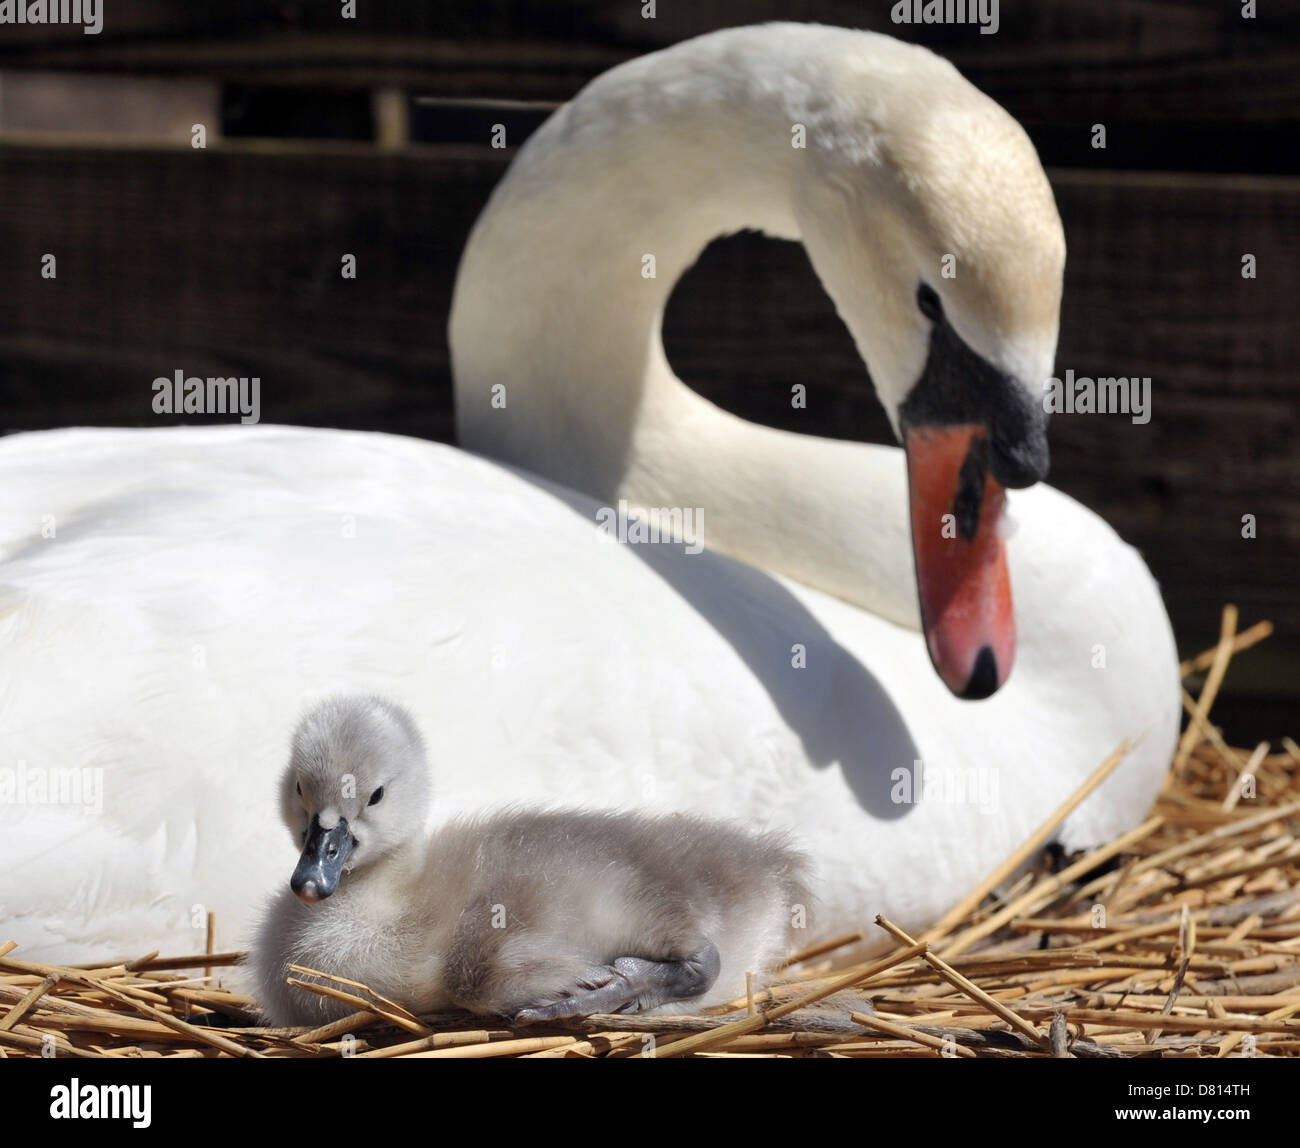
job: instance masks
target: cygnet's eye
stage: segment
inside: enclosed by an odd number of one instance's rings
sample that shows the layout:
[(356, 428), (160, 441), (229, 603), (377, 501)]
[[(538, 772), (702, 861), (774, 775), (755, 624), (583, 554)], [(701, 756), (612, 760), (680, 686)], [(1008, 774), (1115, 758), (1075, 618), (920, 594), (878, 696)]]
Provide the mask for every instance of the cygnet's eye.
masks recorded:
[(380, 785), (372, 794), (369, 799), (368, 804), (369, 806), (373, 806), (377, 804), (382, 800), (384, 793), (384, 787)]
[(296, 791), (298, 796), (302, 795), (301, 785), (299, 781), (296, 784)]
[(918, 287), (917, 296), (917, 304), (922, 314), (936, 322), (943, 318), (943, 309), (941, 300), (936, 291), (923, 281)]

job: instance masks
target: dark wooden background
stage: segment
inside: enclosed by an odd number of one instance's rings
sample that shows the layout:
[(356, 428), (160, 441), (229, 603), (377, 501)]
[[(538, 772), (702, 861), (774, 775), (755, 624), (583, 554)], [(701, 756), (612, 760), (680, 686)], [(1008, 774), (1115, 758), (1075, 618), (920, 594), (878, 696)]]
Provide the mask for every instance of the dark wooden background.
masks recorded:
[[(160, 374), (259, 374), (265, 421), (381, 429), (451, 440), (453, 433), (445, 322), (456, 262), (469, 227), (514, 150), (555, 104), (619, 60), (719, 26), (770, 19), (818, 20), (885, 31), (935, 47), (1026, 124), (1050, 172), (1070, 245), (1058, 367), (1086, 375), (1151, 375), (1153, 419), (1141, 427), (1120, 416), (1058, 417), (1053, 426), (1054, 483), (1100, 512), (1143, 551), (1161, 583), (1185, 652), (1212, 644), (1222, 603), (1238, 603), (1244, 624), (1271, 617), (1279, 634), (1233, 667), (1225, 691), (1244, 738), (1293, 732), (1300, 666), (1300, 463), (1300, 327), (1300, 3), (1261, 0), (1257, 19), (1242, 19), (1238, 0), (1002, 0), (997, 36), (962, 27), (893, 27), (887, 3), (658, 0), (655, 20), (641, 18), (642, 1), (361, 3), (351, 21), (332, 3), (183, 5), (157, 0), (114, 0), (97, 38), (76, 28), (0, 27), (0, 425), (10, 431), (72, 424), (153, 425), (151, 379)], [(666, 317), (666, 344), (679, 374), (717, 402), (750, 418), (817, 434), (888, 441), (888, 428), (853, 346), (798, 247), (741, 235), (714, 245), (678, 288)], [(808, 384), (808, 410), (789, 409), (790, 383)], [(358, 280), (339, 278), (341, 253), (358, 255)], [(507, 124), (509, 150), (486, 146), (495, 122)], [(209, 127), (207, 150), (189, 147), (190, 123)], [(58, 280), (38, 276), (43, 253), (58, 255)], [(1094, 123), (1107, 125), (1107, 150), (1089, 146)], [(1242, 514), (1256, 515), (1258, 538), (1241, 539)], [(1257, 256), (1258, 278), (1241, 278), (1242, 254)]]

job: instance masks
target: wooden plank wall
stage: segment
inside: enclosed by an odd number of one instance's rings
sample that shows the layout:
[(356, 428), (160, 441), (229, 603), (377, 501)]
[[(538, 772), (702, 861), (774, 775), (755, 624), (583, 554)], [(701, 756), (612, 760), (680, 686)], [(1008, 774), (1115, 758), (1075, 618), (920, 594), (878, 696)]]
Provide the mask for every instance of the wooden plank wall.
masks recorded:
[[(453, 433), (444, 324), (456, 262), (465, 234), (510, 155), (482, 146), (487, 125), (505, 119), (516, 147), (544, 111), (503, 105), (466, 108), (455, 100), (562, 101), (591, 76), (625, 57), (725, 24), (784, 16), (879, 28), (934, 45), (1026, 123), (1048, 162), (1070, 245), (1059, 366), (1083, 375), (1151, 375), (1153, 420), (1138, 427), (1119, 416), (1055, 419), (1053, 482), (1100, 512), (1143, 551), (1162, 583), (1183, 646), (1210, 643), (1222, 601), (1237, 601), (1245, 622), (1271, 616), (1281, 630), (1270, 651), (1235, 668), (1232, 687), (1294, 697), (1300, 650), (1300, 487), (1297, 299), (1300, 295), (1300, 6), (1267, 5), (1254, 22), (1218, 0), (1003, 0), (997, 37), (954, 28), (893, 29), (885, 3), (662, 3), (655, 20), (642, 20), (639, 2), (362, 5), (356, 23), (339, 23), (333, 6), (231, 5), (207, 7), (118, 0), (100, 38), (65, 29), (9, 29), (0, 42), (0, 68), (216, 82), (227, 94), (220, 134), (357, 134), (276, 129), (277, 92), (315, 108), (321, 121), (354, 118), (355, 96), (386, 87), (443, 98), (411, 109), (416, 146), (383, 151), (366, 142), (220, 140), (206, 150), (60, 138), (0, 137), (0, 422), (9, 430), (79, 423), (152, 425), (150, 381), (159, 373), (260, 374), (265, 420), (367, 427), (449, 439)], [(789, 384), (810, 385), (801, 431), (887, 441), (889, 432), (852, 345), (798, 248), (741, 235), (714, 245), (681, 284), (669, 308), (665, 342), (679, 373), (711, 398), (749, 418), (789, 426)], [(1107, 123), (1111, 147), (1094, 152), (1087, 140), (1093, 123)], [(40, 255), (59, 254), (58, 280), (39, 279)], [(339, 279), (341, 253), (358, 255), (359, 279)], [(1241, 279), (1241, 254), (1259, 257), (1258, 279)], [(1241, 539), (1241, 515), (1257, 515), (1259, 538)]]
[(817, 21), (886, 32), (939, 50), (1026, 123), (1066, 123), (1110, 118), (1127, 123), (1244, 125), (1295, 121), (1300, 100), (1300, 70), (1296, 69), (1300, 6), (1278, 0), (1260, 0), (1255, 19), (1242, 19), (1239, 0), (1001, 0), (999, 33), (990, 37), (961, 26), (896, 26), (889, 19), (891, 0), (657, 0), (655, 19), (642, 19), (643, 0), (448, 0), (419, 5), (402, 0), (366, 0), (351, 21), (342, 19), (333, 0), (311, 5), (237, 0), (215, 5), (179, 5), (170, 0), (118, 0), (108, 6), (103, 34), (88, 38), (76, 27), (7, 26), (0, 40), (0, 66), (220, 77), (224, 80), (317, 85), (427, 85), (443, 94), (482, 98), (565, 99), (585, 80), (623, 59), (717, 28), (776, 19)]

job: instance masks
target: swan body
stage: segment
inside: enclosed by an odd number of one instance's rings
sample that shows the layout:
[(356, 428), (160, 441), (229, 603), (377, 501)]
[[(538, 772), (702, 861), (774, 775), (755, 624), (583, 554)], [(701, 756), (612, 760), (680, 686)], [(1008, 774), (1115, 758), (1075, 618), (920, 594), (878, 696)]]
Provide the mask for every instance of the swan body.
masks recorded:
[[(1041, 640), (1028, 633), (1012, 680), (986, 703), (958, 703), (934, 676), (918, 634), (820, 592), (710, 552), (687, 556), (684, 545), (620, 546), (595, 527), (596, 502), (447, 446), (384, 435), (271, 427), (41, 432), (1, 440), (0, 633), (0, 767), (100, 770), (101, 806), (0, 803), (0, 827), (10, 850), (0, 895), (5, 932), (39, 960), (201, 950), (207, 910), (215, 912), (219, 946), (244, 946), (263, 894), (282, 885), (293, 855), (268, 845), (280, 837), (270, 795), (296, 713), (340, 685), (393, 697), (417, 714), (438, 770), (439, 807), (450, 817), (505, 800), (742, 817), (759, 828), (790, 828), (813, 859), (822, 918), (842, 927), (882, 911), (905, 927), (922, 927), (1000, 861), (1080, 784), (1122, 737), (1149, 731), (1131, 759), (1066, 824), (1069, 847), (1099, 842), (1133, 825), (1155, 798), (1175, 724), (1152, 672), (1173, 655), (1171, 638), (1144, 625), (1161, 607), (1141, 560), (1095, 515), (1046, 486), (1014, 494), (1019, 529), (1008, 545), (1021, 608), (1044, 620)], [(915, 759), (929, 763), (932, 778), (997, 779), (986, 801), (921, 800), (908, 789)], [(893, 529), (904, 535), (901, 452), (879, 448), (880, 480), (895, 489)], [(1069, 570), (1058, 559), (1063, 536), (1092, 559)], [(1093, 641), (1106, 645), (1107, 668), (1093, 669)]]
[(303, 854), (292, 883), (272, 900), (250, 956), (264, 1010), (274, 1024), (319, 1024), (349, 1014), (348, 1006), (285, 985), (291, 963), (360, 981), (420, 1014), (455, 1007), (529, 1022), (601, 1012), (646, 1011), (683, 999), (701, 1006), (743, 995), (747, 972), (768, 973), (791, 951), (795, 921), (806, 918), (810, 897), (802, 879), (806, 861), (777, 834), (755, 834), (726, 823), (677, 815), (654, 817), (634, 813), (519, 809), (452, 820), (424, 833), (430, 776), (422, 744), (410, 715), (380, 698), (334, 698), (314, 707), (299, 725), (281, 788), (283, 816)]
[[(1014, 485), (1033, 462), (1036, 426), (1015, 419), (1015, 391), (1049, 369), (1059, 286), (1059, 226), (1041, 170), (1014, 122), (929, 53), (870, 34), (775, 26), (706, 36), (609, 72), (530, 141), (470, 239), (451, 325), (461, 435), (480, 455), (394, 436), (265, 426), (44, 432), (0, 438), (0, 823), (7, 845), (0, 922), (35, 957), (75, 960), (201, 948), (206, 911), (215, 911), (220, 946), (246, 944), (262, 893), (281, 885), (287, 860), (266, 846), (276, 832), (263, 787), (281, 763), (291, 715), (339, 687), (389, 697), (411, 710), (426, 733), (445, 817), (508, 801), (700, 814), (793, 831), (811, 858), (822, 921), (842, 929), (882, 911), (906, 928), (923, 928), (1013, 850), (1125, 738), (1143, 737), (1124, 764), (1062, 827), (1063, 844), (1083, 848), (1133, 827), (1151, 805), (1172, 752), (1179, 716), (1176, 653), (1159, 592), (1140, 557), (1095, 514), (1043, 484), (1008, 493), (1015, 533), (999, 523), (1019, 631), (1014, 670), (987, 701), (961, 701), (935, 672), (914, 573), (916, 434), (928, 434), (937, 350), (974, 357), (1002, 407), (958, 416), (987, 426), (988, 486)], [(716, 409), (677, 382), (663, 357), (656, 324), (672, 277), (718, 229), (749, 224), (804, 241), (864, 354), (909, 452), (755, 428)], [(665, 121), (695, 171), (711, 153), (718, 184), (605, 187), (599, 173), (637, 164), (649, 142), (621, 153), (611, 122), (634, 134)], [(599, 518), (621, 496), (635, 507), (701, 507), (704, 545), (612, 543)], [(13, 797), (20, 774), (86, 767), (102, 781), (97, 809)], [(918, 313), (917, 275), (948, 246), (959, 255), (957, 280), (934, 280), (943, 315)], [(787, 151), (794, 98), (820, 153), (770, 160), (764, 143), (778, 124)], [(628, 246), (638, 269), (624, 280), (605, 192), (627, 193)], [(658, 252), (658, 280), (640, 278), (640, 252)], [(491, 406), (493, 384), (505, 383), (506, 407)]]

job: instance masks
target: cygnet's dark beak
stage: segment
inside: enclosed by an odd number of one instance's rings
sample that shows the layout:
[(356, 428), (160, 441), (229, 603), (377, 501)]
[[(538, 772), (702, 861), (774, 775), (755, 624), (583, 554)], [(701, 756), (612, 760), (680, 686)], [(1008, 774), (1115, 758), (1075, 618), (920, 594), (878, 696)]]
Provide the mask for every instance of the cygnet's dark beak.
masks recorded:
[(343, 867), (356, 844), (346, 819), (342, 818), (329, 830), (321, 828), (319, 817), (313, 815), (304, 848), (290, 881), (291, 890), (305, 903), (312, 904), (325, 899), (336, 891)]

